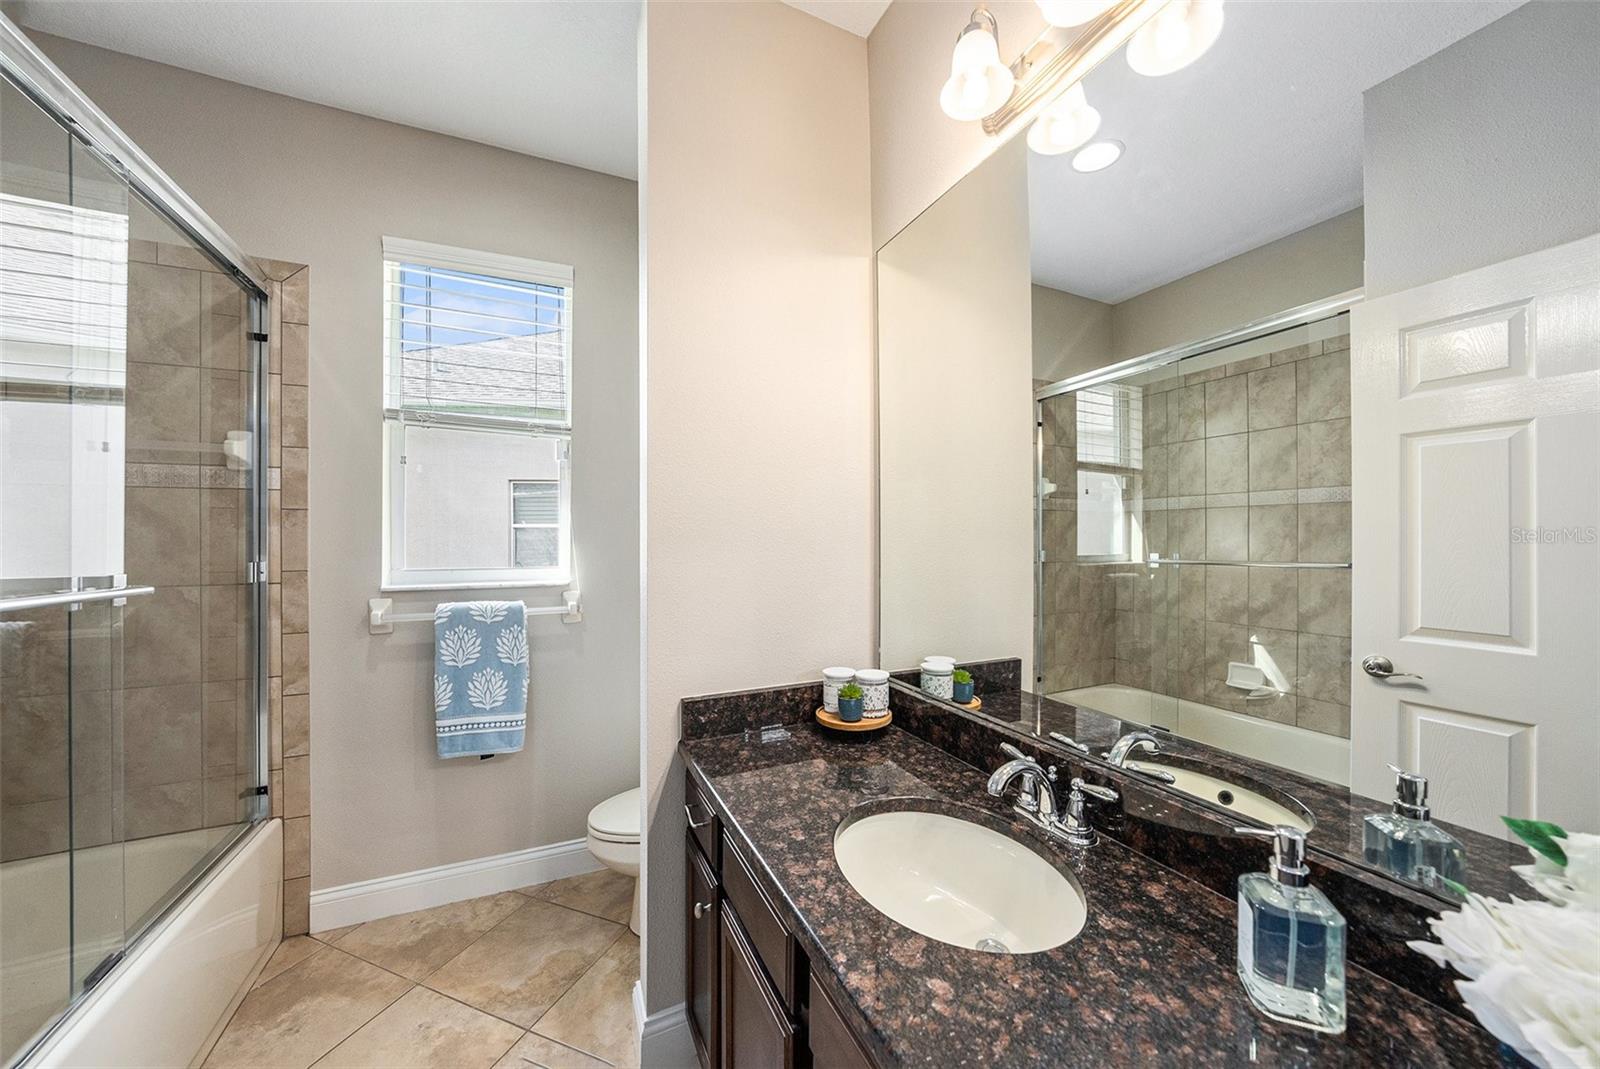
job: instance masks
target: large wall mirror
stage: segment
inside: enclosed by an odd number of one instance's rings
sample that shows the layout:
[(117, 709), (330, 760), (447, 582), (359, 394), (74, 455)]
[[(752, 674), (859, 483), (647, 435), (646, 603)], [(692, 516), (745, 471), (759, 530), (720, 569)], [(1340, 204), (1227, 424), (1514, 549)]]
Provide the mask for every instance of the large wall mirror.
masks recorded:
[[(1453, 882), (1500, 894), (1515, 888), (1508, 867), (1528, 859), (1500, 817), (1533, 817), (1593, 831), (1600, 811), (1595, 548), (1535, 535), (1543, 522), (1592, 533), (1599, 520), (1591, 466), (1600, 437), (1595, 396), (1593, 242), (1462, 262), (1461, 269), (1408, 278), (1395, 259), (1414, 177), (1436, 167), (1421, 139), (1385, 137), (1385, 117), (1404, 110), (1416, 66), (1505, 17), (1504, 35), (1539, 34), (1534, 16), (1506, 4), (1397, 5), (1229, 4), (1226, 31), (1204, 61), (1167, 78), (1143, 77), (1114, 55), (1081, 83), (1120, 156), (1039, 155), (1016, 135), (878, 252), (882, 666), (912, 671), (930, 654), (971, 662), (1015, 658), (1021, 670), (978, 678), (981, 713), (1126, 767), (1245, 821), (1300, 824), (1321, 852), (1448, 897)], [(1443, 141), (1478, 119), (1441, 114)], [(1410, 839), (1381, 838), (1396, 816), (1413, 822)], [(1456, 219), (1458, 228), (1507, 227), (1503, 218)], [(1133, 731), (1153, 741), (1115, 747)]]

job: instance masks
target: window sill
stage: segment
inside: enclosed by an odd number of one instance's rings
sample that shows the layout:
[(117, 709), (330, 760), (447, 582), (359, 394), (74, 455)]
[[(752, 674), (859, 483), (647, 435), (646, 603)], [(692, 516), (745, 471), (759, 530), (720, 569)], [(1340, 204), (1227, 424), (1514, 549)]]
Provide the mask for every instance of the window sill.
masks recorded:
[(379, 589), (382, 594), (433, 591), (453, 591), (563, 588), (571, 587), (574, 580), (570, 577), (535, 580), (481, 581), (476, 582), (400, 584), (388, 583), (381, 584)]

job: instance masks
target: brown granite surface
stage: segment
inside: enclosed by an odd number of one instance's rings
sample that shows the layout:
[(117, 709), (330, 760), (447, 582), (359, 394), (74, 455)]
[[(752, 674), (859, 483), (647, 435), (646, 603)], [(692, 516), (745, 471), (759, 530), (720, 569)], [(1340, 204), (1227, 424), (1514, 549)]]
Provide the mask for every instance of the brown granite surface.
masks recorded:
[(1055, 853), (984, 789), (985, 773), (896, 727), (866, 736), (835, 736), (809, 723), (796, 723), (786, 732), (697, 738), (680, 744), (686, 765), (707, 793), (806, 953), (813, 969), (883, 1066), (1150, 1065), (1217, 1066), (1489, 1066), (1503, 1064), (1497, 1043), (1485, 1031), (1356, 966), (1348, 970), (1349, 1028), (1342, 1036), (1324, 1036), (1271, 1021), (1254, 1010), (1235, 975), (1235, 902), (1107, 838), (1090, 850), (1065, 854), (1087, 896), (1089, 920), (1082, 934), (1064, 946), (1031, 955), (992, 955), (940, 943), (907, 930), (866, 904), (837, 870), (831, 846), (834, 830), (855, 805), (913, 798), (912, 807), (964, 812)]
[[(1131, 721), (1127, 721), (1021, 690), (986, 693), (979, 715), (1022, 729), (1064, 755), (1067, 751), (1048, 737), (1055, 730), (1089, 746), (1094, 757), (1102, 754), (1127, 731), (1148, 731), (1162, 740), (1163, 761), (1196, 769), (1223, 773), (1224, 777), (1254, 788), (1293, 809), (1305, 808), (1315, 821), (1307, 843), (1313, 849), (1363, 869), (1364, 817), (1389, 810), (1389, 802), (1367, 798), (1343, 787), (1272, 764), (1254, 760)], [(1511, 866), (1529, 863), (1529, 852), (1521, 845), (1441, 821), (1439, 825), (1461, 840), (1467, 851), (1468, 875), (1464, 883), (1474, 891), (1505, 900), (1512, 894), (1526, 895), (1526, 887), (1511, 870)], [(1454, 901), (1448, 890), (1427, 888), (1443, 900)], [(1374, 878), (1392, 882), (1393, 877), (1374, 873)]]

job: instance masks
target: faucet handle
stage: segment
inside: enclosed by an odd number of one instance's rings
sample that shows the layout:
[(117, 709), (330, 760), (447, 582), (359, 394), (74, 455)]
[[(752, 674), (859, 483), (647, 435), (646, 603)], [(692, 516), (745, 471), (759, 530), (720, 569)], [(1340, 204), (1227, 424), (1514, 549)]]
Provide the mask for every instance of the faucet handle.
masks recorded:
[(1033, 760), (1015, 746), (1008, 742), (1001, 742), (1000, 747), (1001, 751), (1008, 756), (1016, 759), (1027, 760)]
[(1052, 731), (1048, 733), (1050, 738), (1067, 746), (1082, 752), (1087, 753), (1089, 749), (1088, 746), (1075, 740), (1071, 737), (1057, 731)]
[(1087, 795), (1106, 801), (1117, 801), (1120, 796), (1114, 789), (1098, 785), (1086, 783), (1082, 778), (1074, 777), (1071, 782), (1071, 789), (1074, 794)]

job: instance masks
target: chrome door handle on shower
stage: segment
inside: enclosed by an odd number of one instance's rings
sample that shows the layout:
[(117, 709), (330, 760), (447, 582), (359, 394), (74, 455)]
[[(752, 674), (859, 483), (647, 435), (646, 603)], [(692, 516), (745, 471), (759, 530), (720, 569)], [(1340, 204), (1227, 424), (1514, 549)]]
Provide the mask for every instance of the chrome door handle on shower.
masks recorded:
[(110, 601), (119, 603), (133, 597), (147, 596), (155, 592), (155, 587), (123, 585), (109, 588), (92, 588), (74, 591), (65, 591), (0, 598), (0, 614), (55, 606)]
[(1395, 679), (1413, 679), (1422, 682), (1422, 676), (1412, 673), (1396, 672), (1390, 659), (1381, 655), (1369, 655), (1362, 660), (1361, 666), (1364, 672), (1374, 678), (1382, 680)]

